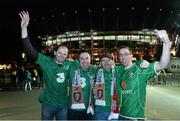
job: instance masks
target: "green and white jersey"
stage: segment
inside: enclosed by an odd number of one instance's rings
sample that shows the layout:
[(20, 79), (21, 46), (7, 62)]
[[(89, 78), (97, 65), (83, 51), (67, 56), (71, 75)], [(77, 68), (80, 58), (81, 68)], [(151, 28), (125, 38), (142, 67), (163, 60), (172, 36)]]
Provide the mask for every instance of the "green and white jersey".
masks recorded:
[(36, 62), (38, 64), (39, 64), (42, 70), (43, 74), (43, 78), (45, 83), (45, 87), (42, 91), (39, 97), (39, 101), (45, 103), (56, 106), (62, 106), (67, 105), (68, 101), (67, 89), (68, 79), (67, 81), (69, 68), (73, 63), (72, 61), (65, 60), (63, 64), (63, 65), (58, 64), (56, 63), (54, 58), (49, 57), (40, 53), (39, 52), (38, 59)]
[(87, 110), (89, 102), (90, 94), (90, 86), (91, 88), (90, 82), (91, 78), (90, 80), (90, 76), (93, 77), (94, 82), (93, 80), (94, 83), (95, 79), (95, 78), (97, 70), (94, 66), (90, 65), (90, 66), (87, 71), (81, 70), (83, 69), (79, 66), (81, 65), (74, 65), (70, 67), (69, 76), (70, 80), (69, 81), (69, 89), (70, 87), (69, 92), (69, 108), (71, 107), (72, 101), (72, 82), (75, 76), (75, 72), (78, 68), (80, 71), (80, 78), (82, 90), (82, 92), (84, 99), (84, 103)]
[[(108, 71), (104, 71), (104, 75), (105, 87), (105, 98), (106, 106), (95, 105), (95, 108), (99, 109), (106, 112), (110, 112), (111, 110), (111, 89), (112, 73), (112, 69)], [(117, 86), (117, 82), (120, 82), (120, 77), (121, 77), (123, 73), (123, 69), (124, 70), (122, 66), (115, 66), (115, 70), (116, 86), (117, 92), (120, 92), (120, 86)], [(118, 101), (120, 101), (120, 97), (118, 97)]]
[(127, 68), (124, 69), (124, 73), (121, 79), (120, 83), (122, 91), (121, 90), (122, 98), (121, 107), (120, 111), (120, 115), (131, 119), (140, 119), (144, 118), (144, 111), (146, 96), (146, 87), (147, 81), (153, 77), (154, 76), (158, 74), (160, 74), (155, 71), (155, 63), (151, 63), (149, 68), (145, 69), (141, 69), (137, 64), (133, 64), (131, 67)]

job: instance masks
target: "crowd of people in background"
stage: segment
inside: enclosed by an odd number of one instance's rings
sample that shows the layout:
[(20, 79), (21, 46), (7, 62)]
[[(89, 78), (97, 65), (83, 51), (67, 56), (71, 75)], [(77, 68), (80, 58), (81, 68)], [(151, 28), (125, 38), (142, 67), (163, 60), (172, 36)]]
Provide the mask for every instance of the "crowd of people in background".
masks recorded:
[[(1, 86), (3, 89), (4, 90), (15, 89), (22, 90), (26, 90), (26, 87), (30, 88), (29, 87), (30, 83), (31, 85), (31, 89), (32, 87), (37, 88), (42, 88), (43, 86), (43, 82), (41, 70), (38, 70), (40, 69), (33, 67), (34, 68), (30, 68), (25, 66), (12, 66), (12, 68), (10, 69), (4, 69), (0, 71), (0, 79), (2, 80), (1, 82)], [(27, 79), (27, 72), (29, 76), (29, 79)]]

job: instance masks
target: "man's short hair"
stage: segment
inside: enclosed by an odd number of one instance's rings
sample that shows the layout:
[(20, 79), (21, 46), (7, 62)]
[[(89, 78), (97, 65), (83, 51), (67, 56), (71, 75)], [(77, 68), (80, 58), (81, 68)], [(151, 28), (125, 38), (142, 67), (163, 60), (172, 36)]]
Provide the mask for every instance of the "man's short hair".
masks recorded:
[(57, 45), (54, 47), (54, 51), (57, 51), (60, 47), (64, 48), (67, 48), (68, 51), (68, 49), (67, 46), (60, 44), (61, 45)]
[(110, 59), (113, 60), (113, 56), (110, 54), (103, 54), (101, 58), (101, 59), (105, 57)]
[(128, 47), (130, 46), (123, 45), (121, 46), (120, 46), (119, 50), (126, 48), (128, 49), (131, 54), (132, 52), (132, 48)]
[(80, 59), (80, 55), (83, 53), (86, 53), (90, 55), (91, 58), (91, 55), (89, 51), (85, 50), (83, 50), (79, 51), (79, 53), (77, 59)]

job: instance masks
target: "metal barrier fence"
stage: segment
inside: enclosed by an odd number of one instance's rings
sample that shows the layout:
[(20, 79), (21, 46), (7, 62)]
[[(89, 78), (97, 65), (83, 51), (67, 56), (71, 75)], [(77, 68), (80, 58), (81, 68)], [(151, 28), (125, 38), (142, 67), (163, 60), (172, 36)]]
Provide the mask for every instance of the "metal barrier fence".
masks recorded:
[(148, 81), (148, 85), (161, 85), (168, 86), (168, 85), (172, 86), (176, 86), (180, 87), (180, 73), (162, 73), (158, 76), (156, 76), (151, 79)]

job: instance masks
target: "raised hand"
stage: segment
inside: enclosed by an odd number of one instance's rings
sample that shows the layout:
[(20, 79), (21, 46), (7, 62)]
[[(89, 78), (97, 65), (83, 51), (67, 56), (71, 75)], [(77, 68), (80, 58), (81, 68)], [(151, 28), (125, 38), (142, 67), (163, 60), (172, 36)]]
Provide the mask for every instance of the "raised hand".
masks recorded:
[(159, 71), (165, 68), (166, 68), (166, 67), (168, 64), (170, 60), (170, 54), (171, 42), (166, 31), (167, 30), (158, 30), (160, 31), (156, 31), (157, 38), (158, 36), (163, 43), (163, 47), (162, 54), (160, 60), (160, 61), (157, 65), (156, 63), (155, 70), (158, 71)]
[(19, 15), (21, 18), (21, 28), (27, 28), (27, 27), (29, 23), (30, 17), (29, 18), (29, 13), (26, 11), (21, 11), (19, 14)]
[(160, 38), (161, 41), (165, 43), (170, 43), (170, 40), (166, 31), (167, 30), (159, 30), (155, 31), (158, 38)]

